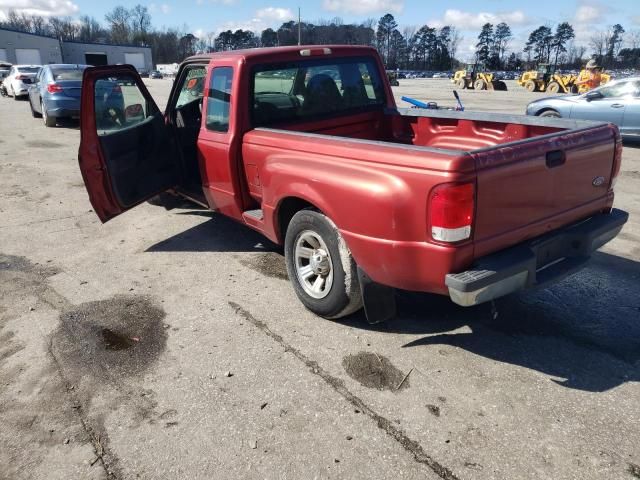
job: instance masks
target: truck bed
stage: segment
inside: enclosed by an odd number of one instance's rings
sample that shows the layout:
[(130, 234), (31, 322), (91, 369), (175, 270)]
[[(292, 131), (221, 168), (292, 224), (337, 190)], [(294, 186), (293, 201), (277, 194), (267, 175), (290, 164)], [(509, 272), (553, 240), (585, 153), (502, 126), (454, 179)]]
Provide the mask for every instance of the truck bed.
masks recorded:
[[(435, 181), (439, 183), (475, 180), (476, 186), (476, 220), (473, 230), (473, 253), (475, 257), (494, 252), (611, 208), (613, 197), (610, 180), (614, 166), (617, 132), (614, 126), (592, 122), (496, 114), (408, 109), (399, 109), (364, 113), (337, 119), (274, 128), (257, 128), (244, 136), (243, 157), (255, 159), (256, 149), (261, 150), (258, 171), (269, 163), (298, 155), (314, 165), (310, 170), (319, 175), (336, 175), (339, 169), (353, 169), (352, 173), (340, 173), (341, 182), (347, 174), (355, 183), (369, 177), (369, 173), (358, 173), (358, 163), (377, 164), (377, 175), (394, 177), (396, 182), (403, 182), (412, 200), (426, 198)], [(391, 231), (379, 222), (394, 222), (393, 212), (380, 213), (380, 221), (369, 221), (364, 233), (390, 240), (425, 241), (425, 202), (414, 210), (414, 219), (400, 219), (415, 226), (400, 225)], [(361, 210), (353, 206), (354, 215), (372, 215), (376, 194), (372, 192), (372, 203)], [(355, 226), (352, 218), (341, 225), (346, 231), (363, 231), (363, 225)], [(252, 188), (251, 193), (262, 203), (261, 189)], [(403, 200), (399, 196), (395, 201), (400, 205)]]

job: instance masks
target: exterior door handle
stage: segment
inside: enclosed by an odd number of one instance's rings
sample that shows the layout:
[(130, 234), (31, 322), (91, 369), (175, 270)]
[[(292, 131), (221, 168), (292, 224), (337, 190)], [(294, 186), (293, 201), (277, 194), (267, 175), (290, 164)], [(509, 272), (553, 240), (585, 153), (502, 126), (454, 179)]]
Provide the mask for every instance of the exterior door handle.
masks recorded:
[(611, 105), (612, 108), (621, 108), (625, 106), (622, 104), (616, 103)]

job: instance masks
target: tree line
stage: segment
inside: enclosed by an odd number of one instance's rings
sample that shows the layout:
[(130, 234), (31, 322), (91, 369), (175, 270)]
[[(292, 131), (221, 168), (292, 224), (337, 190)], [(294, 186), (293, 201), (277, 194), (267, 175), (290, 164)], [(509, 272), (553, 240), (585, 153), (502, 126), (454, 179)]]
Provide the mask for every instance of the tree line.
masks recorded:
[[(277, 29), (267, 28), (258, 33), (240, 29), (206, 33), (196, 37), (186, 26), (161, 29), (152, 28), (151, 14), (146, 6), (136, 5), (130, 8), (117, 6), (107, 13), (102, 21), (90, 16), (70, 17), (45, 17), (10, 11), (0, 23), (0, 27), (58, 38), (62, 40), (98, 43), (126, 44), (151, 47), (155, 63), (174, 63), (196, 53), (245, 48), (296, 45), (298, 41), (298, 23), (294, 21), (283, 22)], [(452, 70), (460, 64), (456, 57), (462, 37), (454, 26), (431, 27), (427, 25), (400, 28), (392, 14), (386, 14), (377, 20), (370, 18), (360, 23), (345, 24), (340, 18), (300, 23), (301, 44), (345, 44), (374, 46), (379, 50), (387, 69), (431, 70)], [(569, 68), (578, 68), (586, 62), (587, 46), (574, 44), (575, 34), (573, 26), (565, 21), (554, 27), (542, 25), (531, 31), (521, 52), (509, 48), (513, 38), (511, 27), (505, 21), (495, 25), (488, 23), (482, 26), (475, 47), (475, 60), (495, 70), (516, 70), (533, 67), (538, 63), (550, 63)], [(595, 59), (607, 68), (640, 68), (640, 31), (626, 32), (622, 25), (617, 24), (605, 30), (594, 32), (589, 43)]]

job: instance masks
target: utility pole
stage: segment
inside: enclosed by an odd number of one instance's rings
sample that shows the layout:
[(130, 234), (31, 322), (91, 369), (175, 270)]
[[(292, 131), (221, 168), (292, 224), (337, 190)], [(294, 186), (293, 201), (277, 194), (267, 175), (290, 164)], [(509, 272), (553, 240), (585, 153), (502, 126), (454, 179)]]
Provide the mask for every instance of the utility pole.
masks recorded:
[(298, 7), (298, 45), (301, 45), (301, 18), (300, 7)]

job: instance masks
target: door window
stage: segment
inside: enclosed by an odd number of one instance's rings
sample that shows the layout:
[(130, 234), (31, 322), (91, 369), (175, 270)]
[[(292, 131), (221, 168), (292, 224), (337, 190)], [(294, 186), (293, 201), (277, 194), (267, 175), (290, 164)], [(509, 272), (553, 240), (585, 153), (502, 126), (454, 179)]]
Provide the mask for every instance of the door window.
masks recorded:
[(231, 89), (233, 77), (233, 69), (230, 67), (220, 67), (213, 70), (209, 86), (206, 113), (206, 126), (208, 130), (219, 132), (227, 132), (229, 127), (229, 116), (231, 96)]
[(95, 116), (98, 135), (103, 136), (131, 127), (142, 122), (157, 113), (153, 104), (149, 105), (141, 92), (132, 76), (125, 74), (97, 79), (95, 83)]
[(619, 82), (614, 85), (602, 87), (598, 90), (604, 98), (622, 97), (629, 96), (633, 96), (636, 90), (636, 84), (631, 81), (622, 81), (624, 82)]
[(204, 95), (204, 84), (206, 73), (206, 66), (197, 66), (195, 67), (189, 67), (185, 75), (183, 75), (178, 97), (175, 108), (179, 108), (187, 104), (197, 100), (199, 101)]

